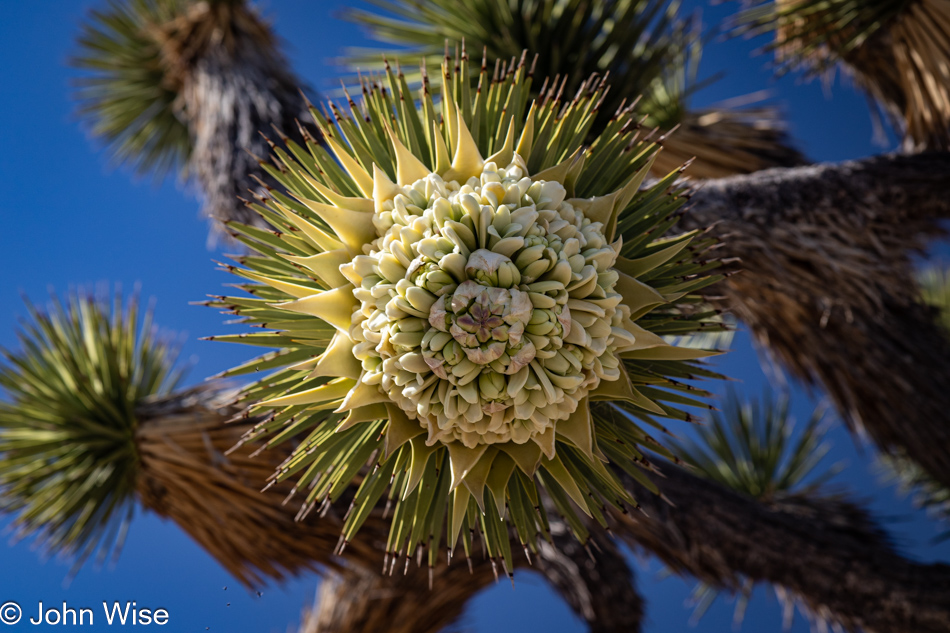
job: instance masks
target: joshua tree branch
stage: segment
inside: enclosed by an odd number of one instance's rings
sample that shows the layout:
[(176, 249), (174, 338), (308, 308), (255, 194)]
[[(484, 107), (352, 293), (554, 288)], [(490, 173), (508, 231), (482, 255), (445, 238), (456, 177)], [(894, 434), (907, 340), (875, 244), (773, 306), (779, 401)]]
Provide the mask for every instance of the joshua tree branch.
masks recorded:
[[(260, 167), (259, 161), (272, 151), (263, 135), (286, 134), (299, 144), (304, 144), (297, 121), (310, 122), (306, 103), (294, 78), (270, 64), (267, 56), (258, 53), (259, 47), (248, 45), (240, 60), (216, 50), (200, 59), (185, 85), (185, 93), (194, 113), (187, 121), (195, 142), (191, 163), (204, 195), (204, 213), (220, 221), (230, 221), (270, 228), (260, 215), (247, 208), (238, 198), (249, 198), (252, 191), (260, 191), (260, 182), (267, 186), (277, 186), (277, 182)], [(219, 107), (218, 103), (230, 103), (235, 111)], [(316, 134), (314, 127), (308, 125), (309, 132)]]
[(640, 630), (644, 612), (642, 599), (635, 589), (633, 573), (615, 542), (602, 538), (596, 539), (596, 548), (591, 555), (568, 530), (566, 525), (559, 521), (551, 522), (554, 546), (542, 541), (540, 545), (540, 552), (533, 565), (573, 609), (577, 615), (587, 622), (592, 633), (630, 632), (634, 633)]
[(622, 516), (619, 533), (624, 540), (655, 555), (676, 571), (692, 575), (715, 586), (738, 589), (744, 579), (775, 584), (793, 593), (812, 613), (850, 629), (874, 633), (924, 633), (950, 630), (950, 565), (922, 564), (902, 557), (864, 510), (840, 498), (792, 495), (766, 503), (747, 498), (673, 466), (663, 466), (664, 476), (650, 475), (665, 499), (654, 495), (631, 479), (626, 482), (644, 511)]
[[(316, 605), (305, 617), (301, 633), (367, 633), (384, 630), (396, 633), (437, 633), (458, 620), (470, 599), (495, 579), (490, 560), (477, 556), (472, 559), (471, 571), (463, 562), (450, 566), (442, 565), (432, 570), (431, 589), (427, 568), (418, 568), (412, 562), (405, 577), (399, 570), (391, 577), (363, 568), (352, 568), (341, 574), (328, 578), (321, 584)], [(586, 621), (594, 633), (637, 633), (644, 610), (642, 600), (634, 587), (632, 574), (623, 556), (612, 542), (602, 541), (595, 561), (562, 524), (555, 522), (551, 525), (556, 547), (545, 543), (534, 561), (535, 567), (561, 595), (579, 617)]]
[[(225, 402), (230, 393), (217, 386), (207, 385), (144, 401), (135, 411), (140, 424), (136, 432), (136, 442), (140, 458), (140, 470), (136, 485), (138, 497), (143, 507), (175, 522), (237, 579), (248, 587), (260, 585), (269, 579), (282, 580), (313, 568), (340, 569), (340, 561), (331, 555), (339, 540), (340, 524), (332, 520), (303, 522), (293, 521), (299, 502), (286, 503), (288, 486), (276, 486), (261, 494), (261, 488), (286, 454), (278, 449), (252, 457), (253, 446), (245, 446), (227, 455), (253, 420), (233, 423), (227, 421), (241, 414), (240, 409)], [(352, 556), (376, 557), (376, 550), (361, 542), (353, 544)]]
[(749, 326), (755, 337), (795, 375), (809, 383), (820, 383), (834, 399), (840, 412), (853, 427), (863, 427), (883, 450), (902, 448), (944, 486), (950, 486), (950, 391), (947, 384), (950, 343), (934, 320), (932, 311), (920, 303), (910, 257), (924, 247), (927, 238), (943, 234), (938, 222), (950, 216), (950, 152), (908, 156), (890, 155), (842, 163), (773, 170), (699, 183), (685, 224), (692, 227), (711, 226), (711, 233), (722, 239), (721, 255), (740, 258), (742, 273), (728, 278), (715, 289), (722, 295), (721, 303)]

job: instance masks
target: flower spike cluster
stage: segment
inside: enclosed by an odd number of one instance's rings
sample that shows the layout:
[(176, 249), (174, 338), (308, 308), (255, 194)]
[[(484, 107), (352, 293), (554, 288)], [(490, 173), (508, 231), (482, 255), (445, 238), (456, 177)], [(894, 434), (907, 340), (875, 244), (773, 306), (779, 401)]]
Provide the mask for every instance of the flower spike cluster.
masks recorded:
[[(222, 297), (212, 302), (270, 331), (214, 338), (282, 348), (226, 374), (278, 369), (244, 391), (249, 404), (272, 413), (244, 439), (273, 445), (296, 436), (301, 443), (273, 480), (296, 479), (296, 489), (306, 496), (301, 515), (333, 503), (354, 480), (360, 482), (344, 524), (343, 546), (386, 494), (394, 506), (388, 564), (428, 548), (430, 566), (436, 562), (443, 533), (451, 552), (461, 536), (467, 554), (475, 528), (481, 532), (489, 553), (510, 570), (510, 526), (528, 551), (548, 535), (542, 488), (583, 541), (588, 531), (577, 510), (604, 524), (606, 507), (634, 504), (610, 464), (640, 477), (641, 446), (669, 455), (638, 423), (657, 426), (654, 416), (689, 418), (673, 405), (704, 405), (688, 396), (682, 379), (713, 375), (696, 361), (714, 352), (672, 346), (664, 338), (717, 327), (697, 292), (712, 281), (707, 239), (690, 233), (664, 238), (682, 201), (670, 189), (678, 173), (641, 189), (657, 146), (638, 138), (631, 111), (618, 112), (603, 136), (584, 144), (606, 86), (592, 77), (568, 105), (548, 94), (529, 104), (530, 75), (523, 59), (497, 69), (492, 80), (483, 64), (478, 90), (471, 91), (464, 54), (456, 75), (444, 64), (444, 85), (451, 87), (437, 109), (424, 84), (418, 111), (404, 79), (387, 67), (385, 80), (367, 80), (361, 106), (350, 100), (348, 116), (331, 103), (329, 112), (314, 113), (328, 146), (277, 148), (270, 173), (287, 188), (250, 205), (274, 225), (273, 233), (231, 224), (235, 235), (258, 252), (230, 270), (253, 282), (242, 286), (254, 297)], [(623, 408), (624, 415), (597, 415), (604, 407)]]

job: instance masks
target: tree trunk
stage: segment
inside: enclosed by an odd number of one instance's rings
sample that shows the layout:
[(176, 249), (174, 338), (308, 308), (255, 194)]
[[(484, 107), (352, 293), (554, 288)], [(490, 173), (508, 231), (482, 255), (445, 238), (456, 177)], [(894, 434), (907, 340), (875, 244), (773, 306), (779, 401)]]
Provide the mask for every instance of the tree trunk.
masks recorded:
[(722, 240), (721, 256), (740, 258), (741, 273), (730, 277), (711, 291), (723, 295), (719, 303), (748, 325), (757, 340), (781, 361), (794, 375), (808, 383), (819, 383), (831, 395), (844, 419), (854, 427), (864, 428), (883, 451), (901, 448), (943, 485), (950, 488), (950, 345), (931, 310), (920, 303), (911, 256), (923, 249), (927, 239), (943, 234), (937, 222), (950, 216), (950, 153), (938, 153), (909, 156), (883, 156), (837, 164), (771, 170), (697, 184), (686, 219), (686, 227), (711, 227), (710, 232)]

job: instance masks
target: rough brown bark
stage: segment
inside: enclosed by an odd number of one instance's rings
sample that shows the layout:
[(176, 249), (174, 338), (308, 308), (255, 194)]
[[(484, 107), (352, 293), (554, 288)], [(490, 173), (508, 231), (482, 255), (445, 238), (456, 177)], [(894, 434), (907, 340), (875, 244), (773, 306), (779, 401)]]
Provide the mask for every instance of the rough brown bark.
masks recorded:
[(870, 633), (936, 633), (950, 630), (950, 565), (922, 564), (902, 557), (863, 509), (836, 497), (790, 496), (766, 503), (747, 498), (676, 467), (663, 466), (664, 477), (650, 475), (666, 499), (655, 496), (631, 479), (626, 482), (643, 510), (620, 517), (621, 527), (615, 531), (623, 540), (656, 556), (676, 572), (689, 574), (716, 587), (740, 590), (744, 578), (783, 587), (803, 606), (822, 619), (843, 626), (846, 630)]
[(946, 62), (946, 52), (950, 37), (947, 4), (938, 0), (920, 0), (906, 3), (899, 13), (884, 24), (858, 46), (843, 46), (842, 60), (849, 66), (856, 83), (865, 89), (898, 131), (904, 134), (903, 147), (917, 151), (950, 149), (950, 74)]
[[(322, 581), (314, 608), (305, 614), (300, 633), (373, 633), (384, 630), (393, 633), (436, 633), (457, 622), (462, 615), (469, 600), (495, 580), (491, 562), (479, 555), (472, 558), (471, 572), (465, 562), (457, 561), (451, 566), (441, 565), (433, 570), (430, 590), (428, 570), (411, 564), (407, 576), (397, 572), (392, 577), (381, 575), (378, 570), (352, 569)], [(555, 546), (544, 543), (534, 560), (534, 569), (546, 579), (594, 633), (637, 633), (644, 612), (642, 600), (634, 587), (632, 574), (623, 556), (614, 543), (602, 540), (595, 559), (556, 521), (553, 526)], [(523, 558), (520, 562), (524, 570), (530, 569)]]
[(605, 538), (596, 538), (595, 547), (588, 549), (581, 545), (562, 522), (556, 521), (551, 524), (554, 545), (542, 542), (534, 566), (558, 592), (578, 615), (588, 624), (591, 633), (634, 633), (639, 630), (644, 613), (644, 604), (633, 583), (633, 574), (617, 544)]
[[(204, 211), (215, 219), (242, 223), (272, 229), (260, 215), (248, 208), (239, 198), (249, 198), (249, 191), (261, 192), (261, 187), (252, 175), (274, 188), (279, 184), (259, 167), (259, 157), (267, 157), (272, 151), (260, 132), (273, 136), (272, 124), (299, 144), (304, 145), (296, 121), (310, 122), (305, 101), (298, 89), (298, 82), (259, 60), (256, 64), (242, 58), (255, 55), (255, 48), (243, 47), (237, 60), (218, 51), (202, 58), (189, 78), (184, 95), (195, 115), (188, 120), (195, 138), (191, 163), (203, 192)], [(219, 107), (221, 103), (231, 104), (230, 108)]]
[[(252, 447), (244, 447), (226, 456), (225, 452), (237, 443), (249, 423), (226, 424), (240, 411), (224, 404), (223, 394), (212, 389), (198, 388), (147, 401), (136, 409), (139, 422), (136, 438), (140, 460), (140, 471), (136, 484), (138, 497), (145, 508), (173, 521), (237, 579), (247, 586), (257, 586), (268, 580), (281, 580), (312, 569), (341, 569), (341, 563), (331, 555), (339, 540), (340, 524), (332, 520), (294, 522), (297, 503), (282, 505), (288, 493), (288, 486), (276, 486), (261, 494), (262, 485), (286, 454), (269, 450), (256, 457), (251, 457)], [(368, 542), (353, 543), (355, 557), (376, 557), (377, 553)]]
[(289, 64), (280, 52), (277, 38), (255, 9), (242, 0), (219, 0), (207, 3), (195, 3), (170, 23), (156, 26), (153, 33), (160, 44), (168, 81), (178, 93), (180, 116), (188, 128), (193, 146), (188, 169), (195, 176), (203, 194), (203, 213), (220, 221), (234, 221), (267, 229), (273, 228), (238, 198), (249, 198), (249, 191), (260, 191), (259, 179), (269, 186), (279, 186), (258, 164), (272, 152), (263, 134), (273, 135), (275, 127), (300, 145), (304, 142), (297, 121), (302, 122), (311, 134), (317, 134), (301, 91), (304, 85), (292, 72)]
[(722, 239), (721, 256), (741, 258), (741, 273), (728, 278), (714, 289), (724, 297), (720, 303), (748, 325), (757, 340), (794, 375), (808, 383), (821, 385), (833, 398), (841, 414), (854, 427), (864, 428), (882, 450), (901, 448), (946, 487), (950, 481), (950, 343), (934, 319), (932, 310), (920, 304), (910, 257), (924, 248), (927, 239), (943, 234), (937, 222), (950, 216), (950, 153), (882, 156), (837, 164), (771, 170), (698, 184), (685, 225), (699, 227), (712, 225), (711, 233)]

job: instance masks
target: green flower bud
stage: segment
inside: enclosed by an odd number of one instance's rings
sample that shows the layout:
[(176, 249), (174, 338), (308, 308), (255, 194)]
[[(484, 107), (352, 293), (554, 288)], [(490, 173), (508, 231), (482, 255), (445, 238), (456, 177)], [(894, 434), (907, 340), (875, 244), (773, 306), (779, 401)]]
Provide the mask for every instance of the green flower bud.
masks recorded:
[(480, 391), (483, 398), (487, 400), (495, 400), (503, 398), (506, 394), (506, 381), (504, 376), (491, 371), (485, 371), (480, 374), (478, 381)]

